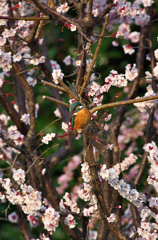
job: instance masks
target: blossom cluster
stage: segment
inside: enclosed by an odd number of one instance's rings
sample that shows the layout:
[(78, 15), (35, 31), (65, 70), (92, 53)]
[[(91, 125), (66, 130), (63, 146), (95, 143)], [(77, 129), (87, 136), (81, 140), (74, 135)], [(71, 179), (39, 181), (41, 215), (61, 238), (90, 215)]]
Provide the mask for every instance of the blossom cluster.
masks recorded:
[[(158, 203), (158, 198), (155, 196), (150, 196), (146, 199), (145, 203), (146, 202), (145, 206), (141, 209), (140, 214), (141, 219), (140, 226), (138, 229), (138, 233), (142, 238), (146, 240), (149, 239), (154, 239), (156, 240), (158, 237), (158, 226), (157, 228), (158, 222), (158, 213), (157, 215), (158, 206), (157, 201)], [(158, 187), (157, 180), (158, 180), (157, 173), (158, 152), (158, 149), (155, 143), (155, 142), (152, 141), (151, 143), (145, 144), (145, 146), (143, 147), (145, 151), (149, 153), (148, 160), (151, 165), (150, 166), (150, 173), (148, 178), (147, 179), (148, 184), (153, 185), (157, 193), (158, 189)]]
[(83, 181), (84, 179), (83, 188), (79, 187), (77, 192), (80, 198), (87, 202), (88, 200), (89, 204), (89, 208), (84, 208), (83, 211), (84, 216), (92, 216), (90, 215), (95, 214), (97, 218), (98, 214), (97, 200), (96, 197), (92, 191), (92, 188), (90, 184), (91, 180), (90, 172), (89, 167), (87, 162), (84, 163), (80, 165), (82, 166), (81, 170), (82, 174)]
[[(153, 100), (151, 100), (135, 103), (133, 104), (142, 112), (146, 111), (148, 108), (155, 108), (157, 105), (157, 99)], [(152, 89), (153, 88), (149, 85), (147, 88), (147, 92), (145, 93), (144, 97), (151, 97), (156, 95)], [(140, 97), (135, 98), (138, 99), (140, 99)]]
[(4, 199), (5, 198), (14, 205), (16, 204), (20, 205), (24, 213), (28, 215), (30, 217), (27, 219), (37, 222), (36, 217), (37, 216), (41, 217), (43, 223), (46, 230), (51, 233), (58, 227), (60, 216), (58, 212), (53, 208), (49, 205), (50, 206), (46, 207), (47, 204), (43, 205), (42, 202), (42, 192), (37, 191), (37, 190), (32, 188), (32, 186), (28, 185), (25, 184), (25, 174), (24, 170), (20, 169), (16, 170), (14, 168), (13, 173), (13, 178), (17, 183), (19, 187), (19, 190), (15, 190), (12, 186), (11, 180), (8, 178), (2, 179), (1, 177), (0, 182), (2, 186), (5, 190), (5, 194), (1, 193), (0, 195), (0, 199)]
[[(156, 240), (158, 236), (157, 230), (158, 216), (156, 209), (158, 209), (157, 201), (157, 197), (156, 196), (152, 196), (148, 198), (146, 198), (146, 194), (139, 194), (136, 189), (130, 189), (130, 185), (126, 183), (123, 179), (119, 180), (118, 177), (119, 172), (117, 172), (118, 167), (114, 167), (110, 169), (107, 169), (105, 163), (101, 168), (100, 173), (100, 175), (104, 180), (108, 181), (111, 186), (119, 192), (121, 196), (127, 199), (128, 201), (133, 202), (134, 205), (137, 206), (140, 212), (141, 219), (141, 223), (139, 228), (138, 229), (138, 234), (146, 240), (149, 239), (154, 239)], [(158, 180), (157, 173), (158, 150), (158, 148), (154, 142), (150, 142), (152, 143), (149, 143), (144, 146), (144, 150), (148, 152), (149, 154), (148, 159), (151, 165), (150, 170), (150, 175), (147, 180), (149, 184), (153, 185), (157, 193), (158, 189), (157, 180)], [(136, 158), (137, 157), (131, 156), (131, 158), (127, 158), (121, 163), (123, 163), (124, 161), (125, 165), (124, 169), (128, 169), (126, 168), (131, 164), (135, 162)], [(108, 218), (108, 221), (113, 221), (115, 217), (116, 216), (112, 215)], [(124, 164), (123, 164), (122, 168), (123, 168)], [(148, 204), (144, 204), (147, 203), (148, 201)], [(131, 161), (132, 158), (132, 163)]]
[[(5, 1), (1, 1), (0, 6), (0, 15), (3, 16), (7, 16), (8, 15), (9, 7), (9, 3), (8, 5), (7, 1), (3, 0)], [(0, 19), (0, 24), (1, 26), (5, 26), (8, 20), (6, 19)], [(1, 38), (0, 37), (0, 41), (1, 43)], [(1, 47), (1, 44), (0, 45)]]
[(158, 181), (157, 183), (158, 179), (157, 170), (158, 166), (157, 168), (158, 156), (158, 149), (155, 143), (155, 142), (151, 141), (153, 142), (149, 143), (144, 146), (144, 150), (149, 153), (148, 160), (150, 163), (151, 164), (150, 169), (149, 175), (147, 179), (148, 183), (148, 184), (152, 184), (158, 193)]
[[(1, 50), (0, 51), (1, 60), (0, 63), (0, 68), (2, 68), (4, 72), (9, 72), (12, 68), (12, 61), (14, 62), (18, 62), (22, 59), (24, 59), (25, 63), (28, 64), (38, 65), (39, 64), (45, 62), (45, 58), (44, 56), (38, 57), (32, 57), (30, 53), (30, 49), (24, 41), (20, 41), (22, 42), (21, 46), (17, 47), (17, 51), (12, 56), (12, 52), (5, 52)], [(6, 43), (7, 40), (10, 43), (11, 51), (15, 44), (19, 45), (17, 41), (15, 41), (15, 34), (17, 33), (22, 40), (28, 36), (29, 36), (31, 27), (34, 25), (34, 21), (32, 21), (18, 20), (13, 27), (9, 29), (5, 27), (4, 28), (4, 32), (3, 30), (2, 35), (0, 38), (0, 47), (4, 46)], [(9, 6), (8, 4), (5, 0), (0, 3), (0, 12), (1, 16), (7, 16), (8, 14)], [(27, 3), (26, 5), (23, 1), (21, 4), (20, 2), (18, 6), (19, 12), (22, 16), (27, 15), (23, 12), (26, 10)], [(6, 19), (0, 19), (0, 25), (4, 25), (5, 26), (7, 21)]]
[[(70, 195), (66, 192), (62, 199), (61, 200), (59, 205), (61, 213), (62, 212), (67, 212), (69, 209), (70, 207), (71, 212), (78, 213), (80, 213), (80, 209), (79, 209), (75, 200), (71, 200), (71, 199)], [(72, 214), (68, 214), (64, 221), (65, 224), (69, 226), (69, 228), (74, 228), (77, 223), (76, 222), (73, 215)], [(62, 200), (64, 199), (65, 201)]]
[(48, 232), (52, 233), (52, 231), (55, 231), (59, 224), (60, 215), (59, 214), (54, 208), (50, 206), (50, 207), (47, 208), (44, 213), (42, 217), (42, 221), (44, 225), (44, 227)]
[(59, 13), (63, 13), (63, 14), (67, 12), (69, 9), (68, 3), (66, 1), (65, 3), (60, 5), (60, 6), (56, 8), (56, 11)]
[[(147, 123), (148, 117), (149, 114), (146, 112), (139, 113), (137, 110), (136, 113), (131, 115), (130, 117), (127, 117), (121, 126), (120, 131), (120, 133), (118, 137), (118, 141), (120, 150), (125, 150), (126, 148), (125, 154), (128, 155), (132, 153), (137, 150), (137, 144), (136, 142), (139, 137), (143, 137), (144, 135), (144, 131), (146, 123)], [(155, 110), (155, 116), (157, 115)], [(139, 118), (139, 121), (136, 120)], [(156, 123), (155, 120), (154, 122)]]
[[(8, 129), (5, 127), (8, 123), (8, 119), (9, 119), (5, 114), (1, 114), (3, 115), (0, 115), (0, 120), (1, 118), (4, 123), (4, 126), (0, 124), (0, 133), (3, 134), (4, 139), (7, 140), (9, 139), (13, 141), (17, 147), (20, 146), (21, 146), (24, 136), (18, 131), (16, 126), (15, 125), (11, 125)], [(11, 159), (12, 153), (13, 152), (18, 153), (18, 150), (14, 148), (9, 147), (6, 142), (2, 139), (0, 137), (0, 147), (6, 156)], [(0, 155), (2, 158), (3, 160), (3, 154), (1, 155), (0, 153)], [(9, 161), (8, 163), (10, 164)]]
[(57, 84), (59, 83), (58, 80), (59, 77), (62, 81), (64, 75), (61, 71), (61, 69), (54, 69), (52, 74), (54, 83)]
[(68, 132), (69, 128), (69, 124), (68, 124), (64, 122), (62, 122), (62, 129), (66, 132)]
[(121, 172), (122, 171), (127, 170), (129, 167), (130, 166), (135, 163), (136, 163), (137, 157), (137, 156), (131, 153), (129, 156), (124, 159), (121, 163), (117, 163), (117, 164), (113, 166), (113, 168), (117, 174), (118, 176)]
[(92, 98), (93, 104), (95, 104), (98, 106), (102, 104), (103, 96), (102, 94), (105, 92), (108, 92), (111, 86), (122, 87), (126, 87), (128, 82), (127, 80), (132, 81), (138, 76), (138, 71), (136, 67), (136, 64), (133, 64), (133, 66), (130, 64), (129, 63), (126, 67), (125, 74), (118, 74), (118, 72), (113, 70), (109, 73), (111, 74), (105, 78), (105, 84), (102, 86), (94, 81), (88, 85), (89, 90), (88, 91), (88, 96), (91, 96)]
[(90, 171), (89, 166), (87, 162), (83, 162), (85, 163), (81, 164), (81, 167), (82, 177), (85, 183), (86, 182), (87, 183), (91, 181)]
[(74, 216), (72, 214), (68, 214), (64, 221), (65, 225), (68, 225), (70, 229), (71, 228), (74, 228), (76, 224), (75, 219), (74, 221)]
[(12, 61), (11, 56), (11, 52), (8, 52), (6, 53), (0, 49), (0, 55), (1, 59), (0, 64), (0, 68), (2, 68), (4, 72), (5, 72), (9, 71), (12, 67), (11, 62)]
[(139, 208), (141, 207), (143, 202), (144, 202), (145, 195), (143, 194), (139, 194), (139, 192), (135, 189), (131, 189), (130, 185), (126, 183), (123, 179), (119, 180), (118, 175), (116, 171), (115, 169), (114, 171), (114, 167), (109, 169), (107, 169), (105, 164), (104, 164), (101, 166), (100, 175), (104, 180), (108, 181), (109, 184), (116, 190), (117, 190), (122, 197), (125, 198)]
[[(4, 125), (0, 124), (0, 133), (3, 135), (4, 139), (3, 141), (3, 139), (0, 138), (0, 147), (4, 153), (5, 153), (7, 157), (11, 159), (12, 152), (18, 153), (18, 150), (14, 148), (8, 147), (6, 142), (4, 140), (10, 140), (9, 139), (13, 141), (17, 147), (21, 145), (24, 138), (24, 135), (20, 133), (15, 125), (11, 125), (11, 126), (7, 128), (8, 123), (8, 119), (9, 121), (10, 119), (11, 118), (4, 114), (1, 114), (0, 116), (0, 120), (2, 120), (3, 124)], [(30, 124), (30, 114), (24, 114), (21, 116), (21, 120), (26, 124)], [(35, 104), (35, 113), (36, 117), (38, 116), (37, 113), (38, 113), (39, 105), (37, 104)], [(14, 107), (18, 113), (19, 110), (16, 104), (14, 104)], [(26, 101), (26, 109), (28, 109), (28, 105)], [(2, 154), (0, 154), (1, 157), (3, 158)], [(8, 163), (10, 164), (9, 161)]]
[(69, 194), (69, 193), (66, 192), (64, 196), (63, 195), (63, 199), (65, 199), (65, 202), (61, 199), (59, 206), (60, 206), (60, 211), (64, 212), (68, 210), (69, 206), (71, 208), (69, 209), (73, 212), (80, 213), (80, 209), (79, 209), (75, 200), (71, 200), (71, 198)]
[(47, 144), (54, 139), (54, 138), (56, 134), (54, 133), (50, 133), (52, 134), (45, 134), (47, 135), (42, 138), (42, 142), (45, 144)]
[[(71, 58), (71, 56), (69, 55), (67, 56), (63, 59), (63, 61), (65, 64), (66, 65), (71, 65), (72, 62), (73, 66), (77, 67), (78, 69), (81, 65), (81, 60), (77, 59), (76, 61), (75, 58)], [(90, 67), (92, 60), (90, 59), (86, 59), (86, 69), (87, 71), (91, 68)], [(95, 76), (95, 74), (93, 73), (90, 78), (90, 82), (94, 80)], [(74, 28), (75, 26), (71, 24), (71, 28), (70, 29)], [(92, 53), (91, 56), (92, 58)]]
[(94, 104), (98, 105), (97, 106), (101, 105), (103, 97), (102, 95), (101, 97), (101, 88), (100, 84), (97, 83), (93, 81), (90, 85), (89, 83), (89, 87), (88, 96), (91, 96)]

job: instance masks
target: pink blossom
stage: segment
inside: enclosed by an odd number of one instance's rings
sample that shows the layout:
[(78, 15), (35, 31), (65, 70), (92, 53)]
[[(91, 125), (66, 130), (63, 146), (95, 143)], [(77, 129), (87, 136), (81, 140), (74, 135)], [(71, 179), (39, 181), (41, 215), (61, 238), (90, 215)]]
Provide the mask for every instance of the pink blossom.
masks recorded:
[(77, 29), (75, 25), (71, 24), (70, 29), (72, 32), (76, 31), (76, 29)]
[(83, 211), (83, 215), (89, 217), (87, 216), (91, 216), (91, 214), (88, 208), (84, 208)]
[(133, 81), (138, 75), (138, 71), (136, 67), (136, 64), (133, 64), (133, 68), (131, 64), (128, 64), (126, 67), (125, 76), (128, 80)]
[(107, 218), (108, 222), (114, 222), (115, 221), (115, 217), (116, 217), (114, 213), (113, 213), (108, 217)]
[(19, 183), (23, 183), (25, 180), (25, 171), (21, 169), (15, 170), (14, 168), (13, 171), (14, 172), (13, 175), (14, 180), (18, 182)]
[(154, 52), (155, 57), (158, 62), (158, 50), (157, 48)]
[(71, 56), (69, 54), (68, 56), (64, 58), (63, 62), (67, 65), (70, 65), (71, 63)]
[(52, 74), (53, 78), (53, 82), (54, 80), (55, 84), (58, 84), (58, 79), (59, 77), (62, 81), (64, 75), (61, 71), (61, 69), (56, 69), (58, 70), (54, 69)]
[(74, 228), (76, 224), (76, 223), (73, 216), (70, 214), (68, 214), (64, 221), (65, 224), (69, 226), (69, 228)]
[(135, 31), (133, 32), (131, 32), (128, 36), (128, 38), (132, 41), (130, 42), (137, 43), (139, 41), (140, 33)]
[(124, 53), (127, 54), (132, 55), (135, 51), (131, 45), (123, 45)]
[(119, 42), (117, 41), (112, 41), (112, 45), (116, 47), (119, 46)]
[(18, 216), (16, 212), (12, 212), (12, 213), (8, 215), (8, 220), (13, 223), (17, 223), (18, 221)]
[(130, 29), (129, 24), (123, 23), (119, 26), (118, 31), (121, 36), (124, 36), (124, 38), (128, 38), (127, 37), (130, 32)]

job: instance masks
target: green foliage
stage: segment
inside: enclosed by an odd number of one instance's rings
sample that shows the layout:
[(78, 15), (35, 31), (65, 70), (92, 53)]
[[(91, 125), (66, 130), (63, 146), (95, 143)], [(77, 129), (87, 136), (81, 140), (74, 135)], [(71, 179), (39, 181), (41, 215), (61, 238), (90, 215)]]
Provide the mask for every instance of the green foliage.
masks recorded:
[(6, 222), (5, 222), (1, 224), (0, 227), (0, 240), (22, 240), (24, 239), (20, 233), (19, 230), (18, 226), (15, 224), (10, 223)]

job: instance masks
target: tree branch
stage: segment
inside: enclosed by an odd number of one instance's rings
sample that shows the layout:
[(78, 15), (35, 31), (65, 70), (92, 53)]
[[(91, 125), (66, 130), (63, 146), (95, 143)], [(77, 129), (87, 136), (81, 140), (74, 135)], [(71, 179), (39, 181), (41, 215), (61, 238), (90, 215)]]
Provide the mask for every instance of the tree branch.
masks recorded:
[(0, 16), (0, 19), (4, 19), (17, 20), (33, 21), (35, 21), (49, 20), (49, 17), (46, 16), (42, 17), (35, 17), (37, 16), (33, 17), (14, 17), (4, 16)]
[(114, 223), (108, 222), (107, 217), (109, 216), (108, 211), (105, 204), (103, 197), (103, 195), (100, 182), (98, 178), (98, 174), (95, 161), (93, 157), (93, 150), (91, 141), (91, 137), (89, 131), (90, 130), (87, 130), (84, 135), (84, 144), (86, 152), (86, 159), (88, 163), (92, 180), (92, 187), (96, 196), (98, 203), (98, 207), (100, 214), (100, 215), (104, 220), (109, 229), (117, 240), (127, 240), (128, 238), (121, 230), (117, 228), (117, 227)]
[(28, 134), (35, 135), (36, 129), (36, 122), (35, 111), (34, 94), (32, 89), (27, 82), (23, 74), (18, 72), (22, 71), (20, 70), (16, 64), (13, 64), (13, 68), (16, 74), (17, 72), (18, 76), (18, 77), (26, 93), (26, 95), (28, 102), (29, 111), (28, 111), (30, 115), (30, 126)]
[[(153, 42), (152, 25), (152, 20), (150, 20), (150, 23), (148, 28), (149, 44), (150, 50), (151, 62), (152, 74), (153, 72), (153, 68), (154, 68), (156, 64), (155, 65), (154, 47)], [(154, 113), (155, 109), (151, 109), (150, 111), (148, 120), (147, 125), (145, 130), (145, 134), (144, 139), (145, 137), (145, 143), (149, 143), (151, 140), (151, 131), (153, 127), (153, 125)], [(135, 184), (138, 185), (139, 185), (142, 178), (145, 172), (145, 171), (147, 164), (147, 159), (148, 153), (146, 152), (145, 151), (142, 157), (139, 170), (135, 180)], [(154, 92), (158, 93), (157, 92), (157, 82), (155, 78), (152, 78), (152, 84)], [(152, 7), (150, 7), (149, 6), (148, 11), (150, 14), (151, 17), (152, 13)], [(154, 132), (154, 129), (153, 130)]]
[(8, 114), (11, 118), (14, 123), (17, 127), (18, 130), (24, 135), (26, 135), (28, 131), (28, 129), (24, 122), (23, 122), (19, 119), (21, 118), (19, 114), (14, 108), (12, 104), (7, 97), (2, 88), (0, 88), (0, 102), (3, 107)]
[(53, 83), (42, 80), (41, 82), (43, 85), (47, 85), (57, 89), (63, 92), (66, 92), (66, 90), (62, 87), (58, 85), (54, 84)]
[[(22, 85), (19, 80), (18, 75), (14, 73), (13, 75), (15, 90), (15, 97), (19, 110), (19, 112), (21, 116), (26, 113), (25, 97), (25, 95)], [(21, 65), (23, 69), (24, 67), (24, 62), (22, 61), (20, 61), (20, 65)]]
[(32, 0), (32, 1), (38, 8), (39, 9), (43, 12), (46, 16), (50, 14), (47, 8), (44, 7), (44, 6), (40, 1), (36, 0)]
[(92, 10), (93, 4), (93, 0), (89, 0), (89, 4), (88, 11), (86, 17), (86, 18), (88, 21), (92, 21)]
[(99, 226), (98, 227), (98, 231), (97, 240), (103, 240), (108, 239), (109, 232), (110, 232), (104, 220), (105, 219), (100, 219)]
[(23, 212), (21, 208), (19, 208), (21, 207), (17, 205), (18, 220), (18, 224), (20, 228), (20, 231), (24, 239), (25, 240), (29, 240), (33, 238), (33, 237), (30, 231), (28, 226), (28, 222), (26, 216)]
[(113, 107), (124, 105), (127, 105), (140, 102), (147, 101), (151, 100), (158, 99), (158, 95), (155, 96), (142, 98), (141, 98), (129, 100), (117, 102), (115, 103), (110, 103), (106, 104), (96, 107), (95, 106), (92, 110), (91, 108), (90, 111), (92, 114), (99, 110), (108, 108)]
[[(121, 229), (121, 221), (122, 211), (122, 207), (117, 209), (116, 207), (120, 205), (121, 206), (122, 206), (123, 200), (118, 191), (114, 189), (113, 190), (113, 195), (112, 193), (113, 199), (112, 207), (114, 208), (116, 217), (115, 220), (116, 224), (119, 229)], [(120, 157), (121, 155), (120, 150), (119, 148), (117, 139), (113, 130), (112, 128), (111, 131), (109, 134), (109, 138), (111, 142), (113, 145), (112, 156), (113, 154), (113, 164), (116, 165), (116, 164), (120, 163)], [(120, 174), (120, 179), (122, 176), (122, 174)]]
[(111, 8), (115, 5), (112, 3), (110, 3), (106, 9), (99, 15), (96, 22), (99, 23), (106, 14), (110, 12)]
[[(81, 88), (80, 95), (81, 97), (82, 95), (84, 90), (87, 84), (91, 74), (93, 70), (94, 65), (96, 61), (100, 48), (103, 40), (103, 38), (102, 36), (99, 40), (98, 45), (95, 52), (93, 59), (91, 63), (91, 65), (86, 77), (86, 78)], [(109, 16), (109, 14), (108, 14), (105, 19), (105, 20), (102, 31), (101, 35), (104, 35), (108, 22)]]

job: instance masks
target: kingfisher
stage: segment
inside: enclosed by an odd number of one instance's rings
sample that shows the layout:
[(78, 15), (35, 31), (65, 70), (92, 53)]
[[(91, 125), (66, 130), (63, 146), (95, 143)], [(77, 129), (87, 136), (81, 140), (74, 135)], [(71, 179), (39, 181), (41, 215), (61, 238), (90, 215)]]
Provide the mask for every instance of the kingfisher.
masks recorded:
[(74, 135), (77, 136), (77, 134), (82, 132), (83, 130), (84, 132), (84, 129), (89, 123), (91, 119), (91, 114), (92, 116), (91, 112), (80, 103), (76, 101), (74, 101), (70, 106), (69, 110), (71, 114), (71, 115), (69, 119), (71, 118), (71, 126), (74, 130)]

